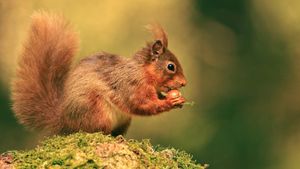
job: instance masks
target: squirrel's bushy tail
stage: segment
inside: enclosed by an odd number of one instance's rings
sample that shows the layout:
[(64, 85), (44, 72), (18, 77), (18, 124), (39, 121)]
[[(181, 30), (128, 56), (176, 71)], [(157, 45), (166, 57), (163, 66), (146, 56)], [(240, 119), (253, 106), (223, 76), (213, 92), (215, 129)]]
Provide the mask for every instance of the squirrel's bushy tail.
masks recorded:
[(24, 48), (19, 59), (19, 66), (16, 73), (16, 77), (13, 83), (12, 91), (13, 109), (18, 120), (23, 124), (29, 128), (36, 129), (44, 129), (50, 131), (57, 127), (60, 115), (58, 114), (60, 101), (65, 80), (68, 75), (71, 65), (72, 59), (77, 49), (78, 41), (76, 33), (71, 28), (69, 24), (60, 16), (51, 14), (44, 12), (36, 12), (32, 17), (32, 22), (28, 38), (24, 45)]

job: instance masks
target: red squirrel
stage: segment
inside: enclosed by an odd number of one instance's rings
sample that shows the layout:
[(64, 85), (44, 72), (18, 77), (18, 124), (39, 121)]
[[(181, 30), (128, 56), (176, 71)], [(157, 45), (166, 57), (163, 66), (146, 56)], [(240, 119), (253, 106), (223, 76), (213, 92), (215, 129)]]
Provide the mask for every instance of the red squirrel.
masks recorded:
[(106, 134), (118, 135), (125, 133), (130, 123), (132, 116), (136, 115), (145, 116), (155, 115), (182, 106), (186, 99), (181, 96), (175, 97), (166, 97), (161, 93), (167, 93), (172, 90), (177, 90), (186, 85), (186, 80), (180, 63), (176, 57), (168, 48), (168, 42), (167, 35), (160, 25), (155, 24), (150, 27), (155, 39), (137, 52), (130, 58), (103, 52), (84, 58), (76, 65), (72, 67), (72, 60), (77, 50), (78, 42), (77, 35), (68, 22), (61, 16), (44, 12), (37, 12), (33, 15), (28, 39), (24, 44), (24, 48), (21, 54), (15, 79), (13, 80), (12, 92), (13, 110), (20, 123), (31, 129), (43, 130), (51, 134), (68, 134), (79, 131), (92, 132), (100, 131)]

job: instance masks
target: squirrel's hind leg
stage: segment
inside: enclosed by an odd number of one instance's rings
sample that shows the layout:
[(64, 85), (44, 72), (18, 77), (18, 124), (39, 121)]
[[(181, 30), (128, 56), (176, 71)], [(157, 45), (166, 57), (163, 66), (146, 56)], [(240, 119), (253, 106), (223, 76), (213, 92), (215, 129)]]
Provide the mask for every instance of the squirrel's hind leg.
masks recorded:
[(111, 132), (111, 135), (114, 136), (122, 135), (126, 134), (126, 133), (131, 122), (131, 120), (128, 120), (127, 122), (119, 126)]

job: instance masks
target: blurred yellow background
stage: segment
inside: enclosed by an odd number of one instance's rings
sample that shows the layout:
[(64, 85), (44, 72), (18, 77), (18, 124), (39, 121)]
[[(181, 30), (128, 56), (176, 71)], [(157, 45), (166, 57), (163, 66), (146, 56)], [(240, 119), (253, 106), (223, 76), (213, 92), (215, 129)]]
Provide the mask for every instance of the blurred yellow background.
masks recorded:
[(252, 169), (279, 169), (283, 168), (294, 169), (300, 168), (300, 100), (300, 47), (300, 2), (293, 0), (280, 1), (252, 0), (209, 1), (205, 0), (184, 1), (174, 0), (154, 1), (130, 0), (125, 1), (91, 0), (64, 1), (52, 0), (30, 0), (26, 1), (16, 0), (0, 0), (0, 153), (11, 149), (27, 149), (35, 146), (40, 137), (37, 133), (27, 131), (22, 126), (18, 125), (10, 109), (10, 83), (15, 71), (18, 56), (29, 27), (31, 14), (37, 10), (45, 10), (62, 14), (68, 19), (79, 33), (81, 41), (80, 50), (77, 56), (78, 60), (99, 51), (104, 51), (130, 57), (148, 41), (152, 40), (151, 35), (143, 28), (147, 24), (153, 22), (161, 23), (169, 35), (169, 49), (174, 52), (182, 64), (188, 83), (183, 92), (187, 99), (196, 103), (193, 107), (187, 105), (182, 109), (176, 110), (151, 117), (135, 117), (126, 137), (138, 139), (147, 138), (151, 139), (152, 143), (182, 149), (193, 154), (196, 161), (203, 163), (209, 163), (211, 168)]

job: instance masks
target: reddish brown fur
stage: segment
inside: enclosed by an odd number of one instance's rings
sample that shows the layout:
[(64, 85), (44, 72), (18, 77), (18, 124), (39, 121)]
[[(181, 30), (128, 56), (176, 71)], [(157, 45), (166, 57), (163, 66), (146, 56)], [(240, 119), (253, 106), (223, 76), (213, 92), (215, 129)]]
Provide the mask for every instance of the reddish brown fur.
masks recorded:
[(62, 87), (70, 69), (71, 62), (77, 47), (77, 37), (70, 27), (69, 24), (58, 16), (50, 15), (41, 11), (40, 13), (35, 13), (32, 17), (32, 22), (29, 34), (29, 37), (26, 42), (19, 62), (19, 67), (12, 88), (13, 111), (21, 123), (30, 128), (36, 128), (41, 129), (46, 128), (50, 130), (55, 130), (59, 116), (57, 113), (59, 112), (58, 107), (60, 101), (60, 97), (62, 93)]
[[(53, 134), (67, 134), (81, 130), (88, 132), (102, 131), (107, 134), (121, 134), (126, 131), (130, 123), (132, 115), (154, 115), (171, 109), (181, 105), (184, 101), (183, 97), (173, 99), (165, 98), (160, 98), (159, 94), (162, 90), (166, 92), (172, 88), (179, 88), (186, 84), (181, 66), (178, 60), (167, 48), (168, 39), (165, 33), (161, 26), (154, 25), (151, 29), (154, 33), (155, 40), (129, 59), (117, 55), (105, 53), (100, 53), (81, 60), (80, 63), (70, 70), (71, 61), (77, 46), (77, 39), (75, 34), (65, 21), (60, 17), (42, 12), (34, 14), (29, 39), (25, 44), (25, 48), (22, 54), (16, 79), (14, 81), (12, 94), (14, 111), (21, 123), (31, 128), (37, 128), (46, 130)], [(176, 72), (171, 73), (166, 70), (166, 65), (170, 62), (174, 63), (177, 67)]]

